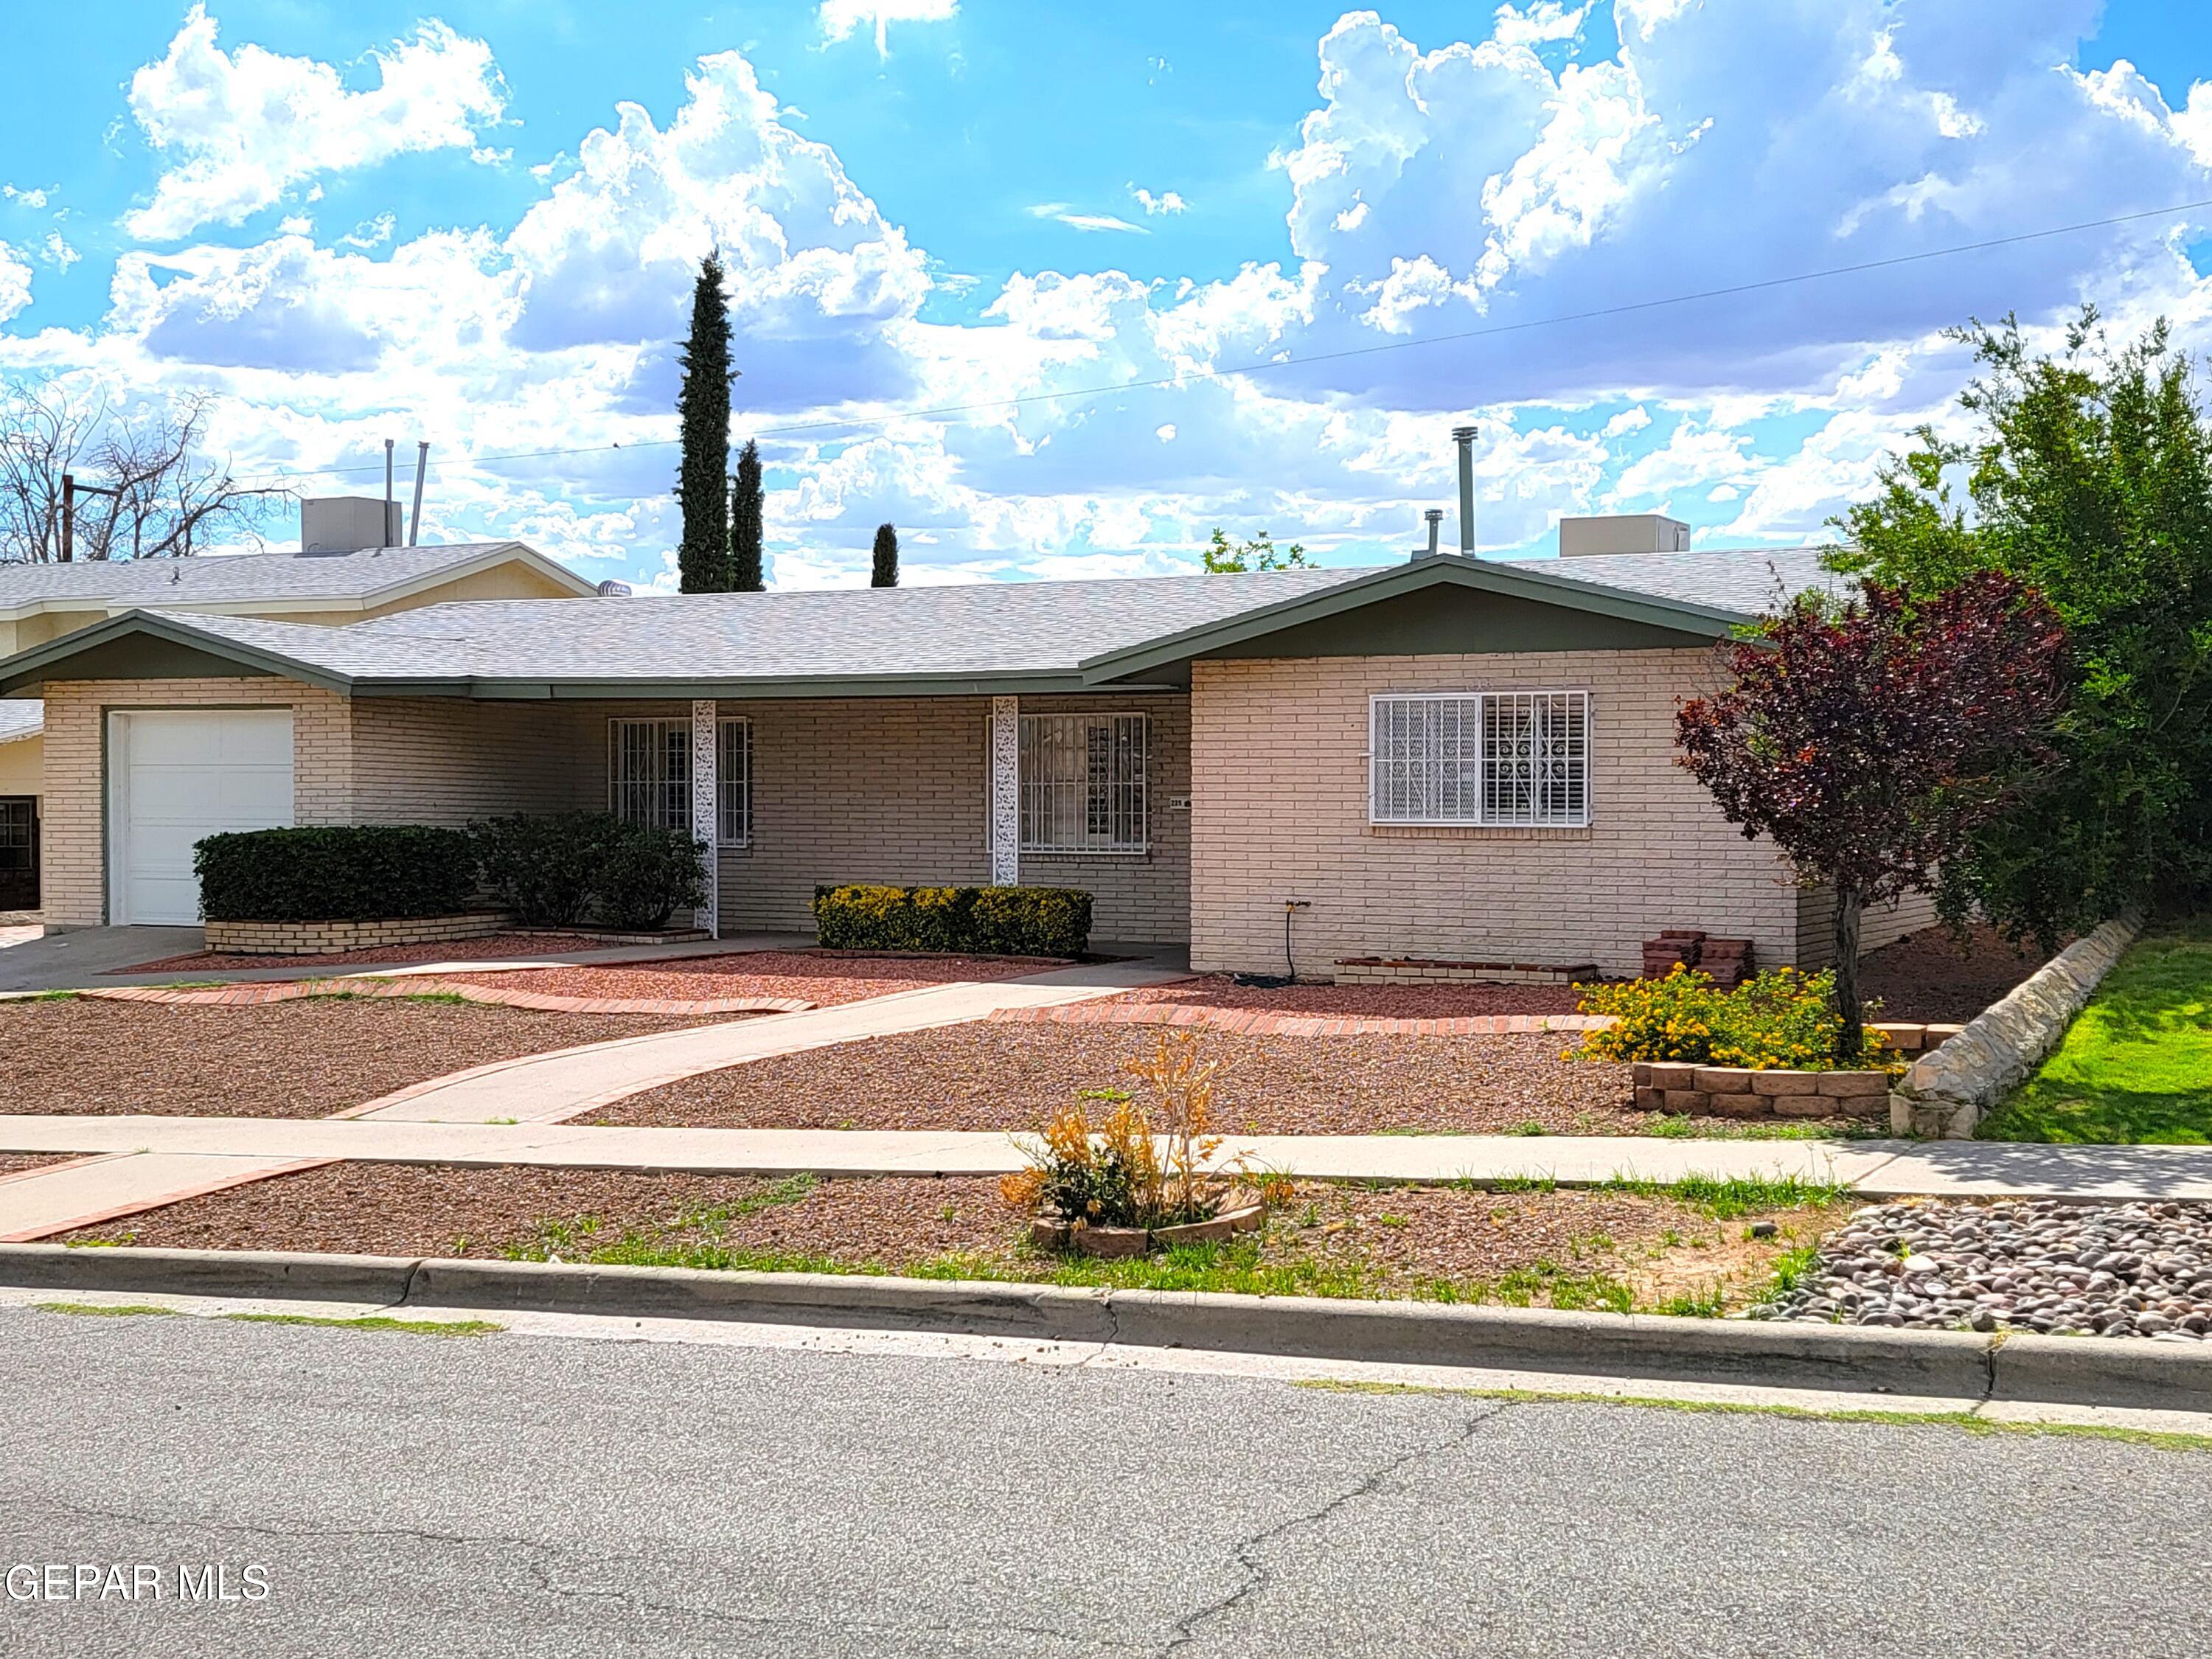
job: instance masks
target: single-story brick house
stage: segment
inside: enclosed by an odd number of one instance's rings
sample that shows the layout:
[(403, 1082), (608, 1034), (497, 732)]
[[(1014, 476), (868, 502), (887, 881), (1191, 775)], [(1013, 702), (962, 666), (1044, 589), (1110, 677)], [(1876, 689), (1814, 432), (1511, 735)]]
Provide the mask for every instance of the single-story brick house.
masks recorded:
[[(1288, 918), (1297, 971), (1328, 976), (1340, 959), (1372, 956), (1637, 970), (1642, 941), (1670, 927), (1751, 939), (1763, 962), (1818, 963), (1828, 952), (1826, 896), (1801, 892), (1771, 847), (1743, 839), (1672, 757), (1675, 703), (1714, 684), (1713, 643), (1790, 592), (1824, 580), (1814, 551), (1598, 555), (1530, 562), (1431, 555), (1385, 568), (906, 589), (446, 604), (332, 628), (152, 608), (123, 614), (0, 661), (0, 695), (46, 697), (47, 916), (56, 925), (191, 921), (196, 896), (184, 858), (199, 833), (252, 823), (458, 822), (498, 811), (592, 807), (695, 830), (714, 850), (713, 900), (702, 921), (724, 932), (805, 929), (817, 882), (1030, 883), (1088, 888), (1100, 939), (1188, 943), (1197, 968), (1281, 972)], [(1924, 919), (1917, 908), (1867, 918), (1869, 949)]]
[[(341, 626), (425, 605), (482, 599), (553, 599), (592, 595), (593, 585), (523, 544), (508, 541), (428, 546), (377, 546), (228, 556), (0, 564), (0, 659), (41, 645), (134, 610), (152, 606), (179, 615), (268, 617), (301, 625)], [(33, 910), (40, 906), (40, 823), (45, 790), (43, 713), (36, 701), (0, 702), (0, 911)]]

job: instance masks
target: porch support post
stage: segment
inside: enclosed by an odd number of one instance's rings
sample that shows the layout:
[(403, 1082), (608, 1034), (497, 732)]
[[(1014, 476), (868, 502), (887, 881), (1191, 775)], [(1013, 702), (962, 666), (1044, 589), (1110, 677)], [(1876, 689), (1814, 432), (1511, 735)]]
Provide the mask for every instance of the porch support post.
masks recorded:
[(991, 881), (994, 885), (1018, 885), (1019, 879), (1019, 699), (1015, 696), (995, 696), (992, 699), (990, 735), (991, 788)]
[(719, 726), (717, 702), (708, 699), (694, 701), (691, 706), (690, 775), (692, 789), (691, 830), (693, 838), (702, 845), (704, 856), (706, 902), (695, 911), (695, 926), (719, 938)]

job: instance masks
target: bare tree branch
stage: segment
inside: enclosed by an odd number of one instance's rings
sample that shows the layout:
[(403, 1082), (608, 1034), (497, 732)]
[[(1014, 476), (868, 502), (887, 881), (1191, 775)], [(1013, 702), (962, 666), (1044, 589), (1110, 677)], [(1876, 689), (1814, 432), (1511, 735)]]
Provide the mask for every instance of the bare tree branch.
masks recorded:
[[(195, 393), (124, 414), (101, 394), (87, 399), (48, 380), (0, 387), (0, 562), (98, 561), (190, 556), (230, 532), (258, 542), (258, 526), (291, 492), (277, 486), (244, 486), (199, 450), (212, 400)], [(78, 477), (72, 552), (64, 551), (63, 478), (71, 472)]]

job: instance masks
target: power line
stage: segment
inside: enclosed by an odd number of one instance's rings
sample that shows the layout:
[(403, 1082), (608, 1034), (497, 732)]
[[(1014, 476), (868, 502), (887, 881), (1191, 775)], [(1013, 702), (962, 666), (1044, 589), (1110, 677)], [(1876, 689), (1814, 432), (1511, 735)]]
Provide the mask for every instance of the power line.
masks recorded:
[[(1515, 322), (1389, 341), (1253, 364), (1191, 370), (1096, 386), (1009, 396), (959, 404), (758, 428), (749, 434), (756, 439), (861, 429), (908, 420), (934, 420), (1047, 403), (1257, 374), (1627, 315), (1907, 265), (2212, 208), (2210, 198), (1914, 252)], [(475, 466), (676, 447), (682, 440), (672, 438), (463, 458), (449, 463)], [(380, 462), (359, 466), (270, 473), (274, 479), (344, 477), (382, 471)]]

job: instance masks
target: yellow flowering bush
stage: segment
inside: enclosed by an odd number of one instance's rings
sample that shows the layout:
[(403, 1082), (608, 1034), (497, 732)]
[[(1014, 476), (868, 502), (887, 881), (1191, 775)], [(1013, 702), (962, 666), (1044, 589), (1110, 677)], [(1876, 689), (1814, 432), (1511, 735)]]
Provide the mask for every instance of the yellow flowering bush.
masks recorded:
[[(1657, 1061), (1765, 1069), (1826, 1069), (1832, 1066), (1841, 1020), (1833, 1006), (1832, 970), (1807, 975), (1788, 966), (1760, 972), (1731, 992), (1718, 989), (1709, 975), (1678, 965), (1665, 978), (1576, 986), (1582, 1012), (1613, 1016), (1613, 1024), (1588, 1032), (1575, 1058), (1621, 1061)], [(1863, 1066), (1884, 1065), (1881, 1033), (1869, 1030)]]

